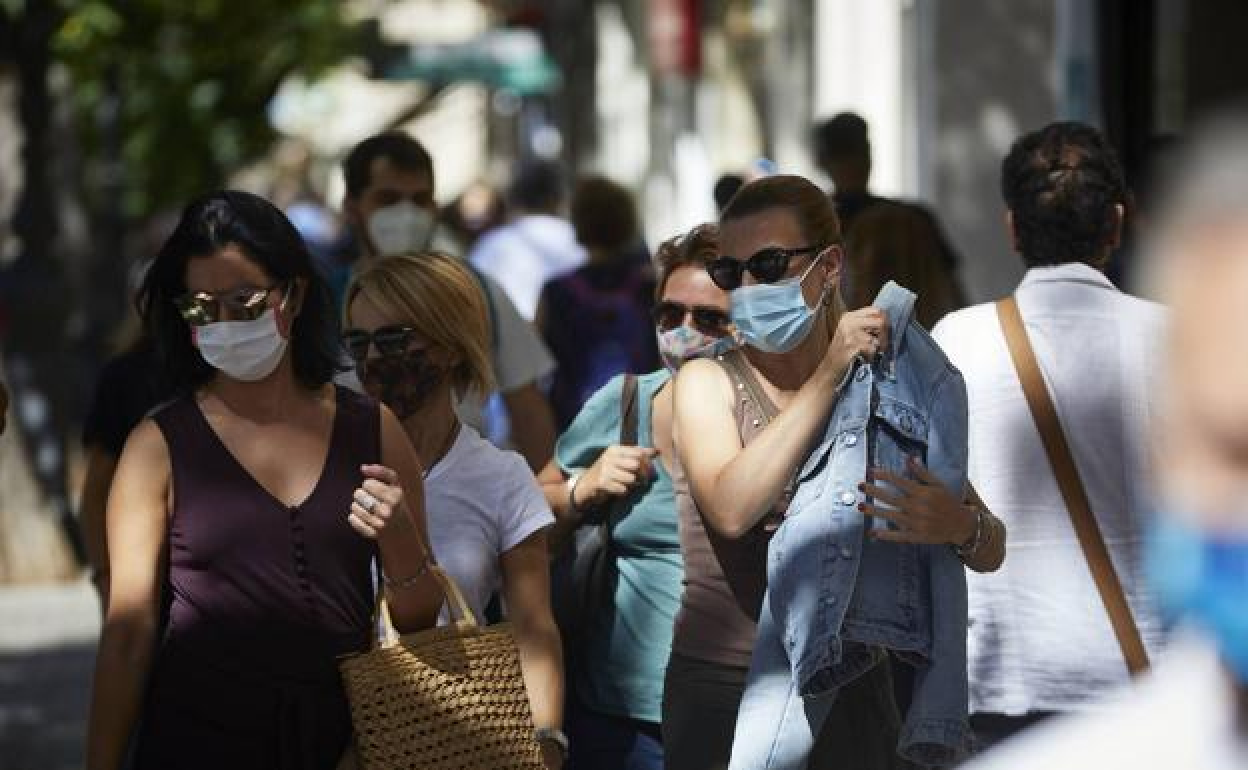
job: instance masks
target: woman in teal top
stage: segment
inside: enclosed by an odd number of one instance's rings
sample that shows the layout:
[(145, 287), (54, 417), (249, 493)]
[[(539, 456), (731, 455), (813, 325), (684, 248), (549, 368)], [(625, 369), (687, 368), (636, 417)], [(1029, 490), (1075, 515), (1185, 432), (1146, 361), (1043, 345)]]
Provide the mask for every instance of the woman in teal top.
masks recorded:
[(589, 770), (661, 770), (663, 764), (660, 728), (663, 680), (670, 652), (673, 619), (680, 604), (683, 574), (676, 503), (667, 461), (672, 455), (670, 373), (688, 358), (718, 354), (731, 345), (728, 295), (711, 283), (704, 264), (717, 255), (717, 232), (714, 226), (703, 226), (661, 245), (655, 258), (659, 271), (655, 317), (659, 347), (667, 368), (637, 377), (638, 446), (619, 446), (623, 376), (616, 377), (591, 397), (557, 443), (555, 457), (539, 476), (557, 522), (552, 540), (566, 539), (580, 523), (585, 512), (628, 495), (631, 505), (613, 510), (609, 524), (615, 574), (613, 603), (597, 612), (585, 630), (577, 659), (593, 662), (571, 671), (566, 722), (572, 747), (568, 767)]

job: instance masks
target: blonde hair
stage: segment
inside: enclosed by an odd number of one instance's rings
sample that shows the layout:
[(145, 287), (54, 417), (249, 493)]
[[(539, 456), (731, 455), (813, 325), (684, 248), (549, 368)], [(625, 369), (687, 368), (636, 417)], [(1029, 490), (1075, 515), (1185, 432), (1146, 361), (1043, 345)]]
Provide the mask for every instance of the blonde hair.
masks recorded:
[(460, 393), (471, 390), (483, 395), (493, 389), (488, 310), (481, 284), (461, 261), (442, 253), (428, 252), (417, 255), (391, 256), (370, 261), (353, 278), (347, 289), (344, 316), (348, 325), (351, 321), (351, 304), (362, 296), (396, 323), (410, 326), (432, 346), (446, 350), (459, 359), (451, 371), (452, 383)]

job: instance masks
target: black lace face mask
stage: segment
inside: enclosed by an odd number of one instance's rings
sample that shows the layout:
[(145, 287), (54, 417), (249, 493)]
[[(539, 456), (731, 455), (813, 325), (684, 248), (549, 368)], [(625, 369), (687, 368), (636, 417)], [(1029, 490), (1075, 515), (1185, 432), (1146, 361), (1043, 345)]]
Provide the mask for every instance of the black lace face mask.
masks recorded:
[(360, 379), (367, 392), (390, 408), (401, 419), (405, 419), (422, 408), (443, 381), (445, 374), (441, 368), (430, 362), (426, 350), (416, 350), (397, 354), (385, 355), (365, 360), (359, 367)]

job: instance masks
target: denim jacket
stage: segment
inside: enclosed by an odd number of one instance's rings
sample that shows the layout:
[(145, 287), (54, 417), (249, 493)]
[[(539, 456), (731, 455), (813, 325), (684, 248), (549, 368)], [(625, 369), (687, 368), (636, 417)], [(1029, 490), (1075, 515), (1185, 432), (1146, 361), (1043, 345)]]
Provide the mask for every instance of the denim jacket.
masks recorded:
[(758, 632), (779, 634), (800, 697), (828, 696), (878, 662), (886, 649), (917, 668), (913, 698), (900, 735), (899, 750), (904, 757), (928, 766), (950, 764), (963, 753), (967, 738), (966, 583), (963, 565), (950, 546), (885, 543), (868, 538), (865, 531), (893, 526), (882, 519), (868, 520), (856, 507), (864, 499), (858, 488), (871, 464), (905, 475), (907, 455), (917, 456), (955, 495), (965, 488), (967, 464), (967, 399), (963, 379), (926, 332), (912, 318), (916, 295), (890, 281), (873, 303), (888, 314), (892, 331), (889, 347), (872, 366), (860, 360), (848, 373), (822, 439), (799, 470), (799, 485), (785, 520), (770, 544), (768, 558), (768, 599), (774, 626)]

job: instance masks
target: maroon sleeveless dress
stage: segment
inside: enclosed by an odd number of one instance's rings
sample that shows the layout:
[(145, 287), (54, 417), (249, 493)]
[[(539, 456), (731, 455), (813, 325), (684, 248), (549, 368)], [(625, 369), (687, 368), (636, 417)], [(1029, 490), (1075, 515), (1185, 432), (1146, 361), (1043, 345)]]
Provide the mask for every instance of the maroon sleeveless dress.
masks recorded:
[(292, 509), (276, 499), (251, 476), (220, 441), (192, 397), (181, 397), (153, 417), (167, 441), (171, 459), (174, 505), (169, 524), (165, 629), (155, 653), (146, 700), (134, 748), (135, 768), (159, 770), (298, 770), (335, 767), (350, 738), (350, 719), (337, 668), (338, 657), (368, 648), (374, 599), (371, 566), (376, 554), (375, 543), (355, 533), (346, 521), (353, 491), (361, 481), (360, 465), (380, 461), (380, 416), (377, 404), (369, 398), (338, 387), (329, 452), (322, 474), (308, 499)]

